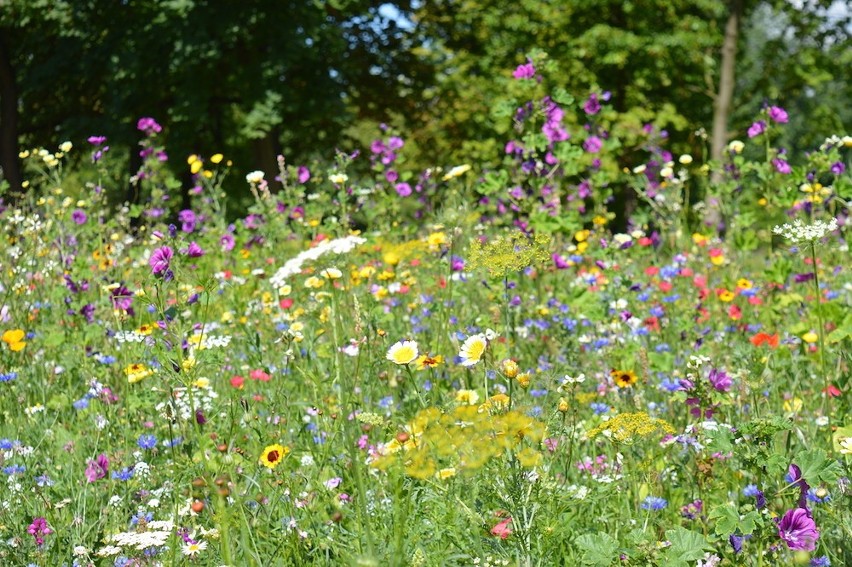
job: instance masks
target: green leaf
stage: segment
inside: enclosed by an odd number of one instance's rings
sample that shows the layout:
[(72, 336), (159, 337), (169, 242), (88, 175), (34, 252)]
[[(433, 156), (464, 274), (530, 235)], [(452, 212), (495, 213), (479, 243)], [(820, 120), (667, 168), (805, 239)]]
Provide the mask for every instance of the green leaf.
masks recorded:
[(596, 534), (585, 534), (577, 538), (576, 544), (582, 552), (581, 561), (582, 565), (590, 565), (604, 567), (611, 565), (615, 558), (618, 548), (618, 543), (611, 535), (604, 533)]
[(843, 474), (843, 469), (838, 461), (828, 458), (825, 452), (821, 449), (816, 448), (798, 454), (794, 461), (800, 468), (804, 479), (809, 485), (814, 486), (823, 483), (831, 483), (837, 480)]
[(730, 535), (735, 532), (740, 522), (738, 510), (734, 505), (730, 504), (718, 505), (710, 511), (708, 517), (710, 520), (715, 522), (714, 531), (716, 535), (721, 537)]
[(665, 565), (672, 567), (677, 567), (692, 566), (698, 560), (703, 559), (705, 550), (707, 543), (702, 534), (680, 527), (665, 532), (667, 540), (672, 544), (667, 549), (665, 553)]
[(555, 88), (551, 97), (553, 101), (560, 105), (567, 106), (573, 105), (576, 99), (562, 87)]

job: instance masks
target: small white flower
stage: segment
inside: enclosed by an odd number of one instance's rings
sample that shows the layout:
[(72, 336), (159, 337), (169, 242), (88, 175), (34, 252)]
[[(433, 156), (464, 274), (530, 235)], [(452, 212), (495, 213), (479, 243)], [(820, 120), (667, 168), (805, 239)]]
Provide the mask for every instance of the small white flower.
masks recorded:
[(337, 185), (343, 185), (348, 179), (348, 175), (341, 173), (337, 173), (329, 176), (329, 180), (333, 183)]
[(251, 184), (257, 184), (261, 183), (264, 179), (264, 172), (259, 170), (255, 170), (257, 171), (253, 171), (246, 175), (246, 181)]

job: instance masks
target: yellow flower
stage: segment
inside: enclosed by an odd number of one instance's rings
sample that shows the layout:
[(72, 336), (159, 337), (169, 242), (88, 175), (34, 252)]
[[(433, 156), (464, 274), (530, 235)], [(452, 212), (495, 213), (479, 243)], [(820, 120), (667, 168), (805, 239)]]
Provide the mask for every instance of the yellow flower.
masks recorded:
[(558, 411), (562, 413), (566, 413), (567, 412), (569, 408), (569, 404), (567, 400), (563, 397), (561, 397), (558, 404)]
[(750, 289), (754, 286), (753, 285), (751, 281), (745, 278), (740, 278), (737, 282), (737, 288), (745, 290)]
[(728, 290), (723, 290), (718, 296), (721, 302), (731, 302), (735, 298), (735, 294), (732, 292)]
[(342, 274), (341, 270), (331, 267), (333, 268), (328, 268), (322, 271), (322, 275), (326, 278), (330, 280), (334, 280), (342, 278)]
[(199, 158), (196, 154), (195, 154), (193, 154), (187, 157), (187, 165), (191, 165), (200, 159)]
[(342, 185), (348, 180), (348, 176), (342, 173), (338, 173), (329, 176), (329, 180), (333, 183), (337, 185)]
[(441, 246), (446, 245), (448, 241), (446, 234), (443, 232), (434, 232), (429, 235), (427, 239), (427, 243), (430, 250), (435, 251), (439, 250)]
[(454, 167), (443, 176), (442, 180), (445, 181), (458, 177), (470, 170), (471, 170), (471, 165), (467, 164), (462, 165)]
[(456, 392), (455, 399), (456, 402), (468, 405), (474, 405), (478, 402), (479, 398), (478, 393), (474, 390), (460, 390)]
[(27, 343), (22, 340), (25, 338), (25, 332), (20, 329), (11, 330), (5, 331), (0, 339), (8, 345), (11, 351), (16, 352), (23, 350)]
[(398, 365), (406, 365), (416, 360), (418, 356), (418, 347), (415, 341), (404, 340), (396, 343), (390, 347), (387, 353), (386, 358)]
[(442, 480), (445, 480), (452, 477), (456, 475), (456, 469), (453, 467), (441, 469), (436, 473), (436, 477)]
[(437, 355), (433, 357), (425, 354), (418, 356), (416, 362), (416, 366), (417, 370), (422, 370), (426, 368), (434, 368), (438, 366), (443, 363), (443, 355)]
[(210, 161), (214, 164), (218, 164), (222, 161), (224, 156), (220, 153), (216, 153), (210, 157)]
[(311, 276), (305, 280), (305, 287), (314, 289), (322, 287), (324, 283), (322, 280), (315, 276)]
[(508, 378), (515, 378), (518, 374), (520, 370), (519, 365), (514, 360), (510, 359), (504, 359), (501, 363), (501, 370), (504, 375)]
[(517, 376), (517, 381), (519, 385), (523, 388), (528, 388), (530, 381), (530, 374), (526, 372)]
[(462, 366), (469, 367), (473, 366), (481, 360), (487, 346), (487, 340), (484, 334), (479, 333), (471, 336), (466, 339), (461, 348), (459, 354), (462, 360), (460, 363)]
[(259, 460), (262, 465), (272, 470), (289, 454), (290, 449), (279, 444), (273, 444), (264, 448)]
[(637, 382), (638, 378), (635, 373), (629, 370), (619, 370), (613, 369), (610, 373), (616, 385), (621, 388), (626, 388), (631, 386)]
[(154, 326), (147, 324), (142, 324), (136, 331), (138, 334), (146, 336), (151, 335), (153, 331)]
[(201, 170), (203, 166), (203, 162), (200, 160), (195, 160), (197, 161), (193, 161), (190, 165), (190, 170), (192, 174), (196, 174)]
[(149, 369), (142, 363), (135, 363), (127, 366), (124, 370), (130, 384), (136, 383), (153, 374), (153, 370)]
[(799, 398), (794, 398), (789, 400), (785, 400), (783, 406), (785, 413), (797, 413), (802, 410), (803, 405), (803, 401)]
[(810, 331), (806, 333), (801, 337), (804, 342), (811, 344), (817, 342), (818, 338), (818, 336), (815, 332), (811, 331)]

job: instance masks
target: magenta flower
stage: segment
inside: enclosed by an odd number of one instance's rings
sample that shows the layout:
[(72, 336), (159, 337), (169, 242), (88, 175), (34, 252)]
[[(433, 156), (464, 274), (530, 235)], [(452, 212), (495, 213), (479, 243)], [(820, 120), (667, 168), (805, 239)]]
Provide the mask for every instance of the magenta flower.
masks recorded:
[(407, 183), (402, 183), (396, 184), (395, 189), (397, 193), (400, 197), (406, 197), (412, 195), (412, 190), (411, 186)]
[(786, 111), (782, 108), (777, 106), (771, 106), (768, 111), (768, 115), (770, 119), (774, 122), (779, 123), (788, 123), (788, 115)]
[(778, 173), (785, 174), (791, 174), (792, 170), (788, 162), (780, 158), (776, 158), (772, 160), (773, 165)]
[(713, 368), (708, 375), (708, 379), (711, 383), (714, 389), (721, 392), (725, 392), (729, 391), (732, 385), (732, 379), (723, 371)]
[(186, 255), (192, 258), (196, 258), (200, 257), (204, 255), (204, 251), (195, 241), (191, 241), (187, 248), (183, 251), (187, 254)]
[(304, 166), (299, 166), (297, 174), (298, 176), (298, 181), (301, 185), (305, 183), (311, 178), (311, 174), (308, 168)]
[(796, 508), (787, 511), (781, 520), (778, 525), (778, 535), (787, 545), (791, 550), (800, 551), (814, 551), (819, 534), (808, 510), (804, 508)]
[(36, 545), (40, 547), (45, 543), (43, 535), (49, 535), (53, 533), (53, 530), (48, 526), (45, 517), (36, 517), (28, 527), (26, 531), (34, 537)]
[(89, 143), (95, 146), (99, 146), (106, 142), (107, 139), (106, 136), (91, 136), (87, 139), (88, 143)]
[(528, 63), (524, 64), (518, 66), (513, 73), (513, 77), (516, 79), (529, 79), (534, 78), (536, 70), (532, 62), (530, 60)]
[(765, 121), (761, 120), (752, 124), (749, 128), (747, 132), (749, 138), (753, 138), (763, 133), (766, 129), (766, 125)]
[(162, 129), (160, 125), (151, 117), (143, 117), (138, 120), (137, 125), (137, 129), (143, 132), (149, 136), (159, 133)]
[(592, 93), (589, 97), (585, 103), (583, 107), (584, 111), (587, 115), (595, 115), (601, 110), (601, 106), (596, 93)]
[(81, 209), (77, 209), (72, 212), (71, 218), (74, 222), (79, 225), (84, 224), (87, 220), (87, 216), (85, 212)]
[(153, 251), (149, 260), (149, 264), (152, 269), (152, 273), (157, 276), (162, 275), (169, 269), (170, 261), (174, 254), (173, 250), (168, 246), (164, 246)]
[(599, 137), (595, 136), (590, 136), (583, 144), (584, 150), (590, 153), (598, 153), (602, 147), (602, 141)]
[(235, 246), (235, 239), (233, 235), (229, 233), (227, 233), (220, 237), (219, 241), (220, 247), (221, 245), (223, 251), (230, 252)]
[(109, 467), (109, 460), (106, 455), (102, 453), (94, 460), (90, 460), (84, 474), (90, 483), (103, 478), (107, 475)]

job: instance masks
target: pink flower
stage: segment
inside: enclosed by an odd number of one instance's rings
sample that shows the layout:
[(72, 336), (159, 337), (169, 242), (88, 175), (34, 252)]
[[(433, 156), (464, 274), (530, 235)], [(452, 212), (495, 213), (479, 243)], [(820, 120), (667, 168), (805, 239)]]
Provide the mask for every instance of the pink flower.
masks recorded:
[(511, 525), (512, 521), (512, 517), (508, 517), (497, 524), (490, 530), (490, 533), (495, 536), (499, 537), (504, 540), (508, 538), (512, 533)]

